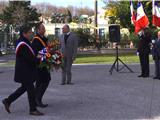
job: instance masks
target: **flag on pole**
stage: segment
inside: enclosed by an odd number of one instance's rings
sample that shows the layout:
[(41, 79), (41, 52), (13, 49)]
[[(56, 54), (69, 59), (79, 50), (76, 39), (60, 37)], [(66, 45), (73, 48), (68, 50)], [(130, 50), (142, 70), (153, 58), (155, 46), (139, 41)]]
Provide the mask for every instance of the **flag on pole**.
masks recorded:
[(135, 25), (135, 33), (137, 33), (148, 26), (149, 25), (149, 21), (147, 16), (146, 15), (144, 11), (143, 6), (141, 2), (138, 2), (137, 13), (137, 15)]
[(152, 24), (158, 27), (160, 27), (160, 8), (157, 1), (153, 0), (152, 3)]
[(130, 1), (130, 5), (131, 17), (131, 22), (134, 26), (135, 25), (136, 19), (136, 14), (134, 9), (132, 0)]

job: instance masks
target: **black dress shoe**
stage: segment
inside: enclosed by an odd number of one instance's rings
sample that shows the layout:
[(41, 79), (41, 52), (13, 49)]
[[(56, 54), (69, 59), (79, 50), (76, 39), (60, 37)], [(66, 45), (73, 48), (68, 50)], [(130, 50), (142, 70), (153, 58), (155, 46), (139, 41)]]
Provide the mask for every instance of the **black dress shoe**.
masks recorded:
[(38, 102), (36, 103), (37, 107), (44, 108), (48, 107), (48, 104), (43, 104), (42, 102)]
[(159, 77), (155, 77), (152, 79), (160, 79)]
[(6, 111), (10, 114), (11, 113), (9, 108), (10, 106), (11, 105), (7, 103), (6, 99), (2, 100), (2, 102), (4, 105)]
[(35, 111), (30, 112), (30, 115), (39, 116), (43, 116), (44, 114), (37, 110)]
[(67, 85), (73, 85), (75, 84), (71, 82), (67, 82)]
[(143, 77), (143, 75), (139, 75), (138, 77)]
[(61, 83), (60, 85), (65, 85), (65, 83)]
[(144, 75), (141, 77), (145, 78), (149, 77), (149, 75)]

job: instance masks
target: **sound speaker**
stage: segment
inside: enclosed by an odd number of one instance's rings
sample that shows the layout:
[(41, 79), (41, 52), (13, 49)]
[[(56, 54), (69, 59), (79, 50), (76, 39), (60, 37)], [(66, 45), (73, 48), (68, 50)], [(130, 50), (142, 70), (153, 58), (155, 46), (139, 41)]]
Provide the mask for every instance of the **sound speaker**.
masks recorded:
[(110, 42), (118, 42), (116, 43), (120, 42), (120, 26), (118, 25), (110, 25), (109, 28), (109, 38)]

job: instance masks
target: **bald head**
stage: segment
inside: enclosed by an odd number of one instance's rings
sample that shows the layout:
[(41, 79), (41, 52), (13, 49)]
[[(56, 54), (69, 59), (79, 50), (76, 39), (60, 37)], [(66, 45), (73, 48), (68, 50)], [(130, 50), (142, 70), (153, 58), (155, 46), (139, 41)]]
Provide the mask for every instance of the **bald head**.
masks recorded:
[(70, 32), (70, 29), (69, 25), (64, 25), (62, 29), (63, 33), (67, 33)]

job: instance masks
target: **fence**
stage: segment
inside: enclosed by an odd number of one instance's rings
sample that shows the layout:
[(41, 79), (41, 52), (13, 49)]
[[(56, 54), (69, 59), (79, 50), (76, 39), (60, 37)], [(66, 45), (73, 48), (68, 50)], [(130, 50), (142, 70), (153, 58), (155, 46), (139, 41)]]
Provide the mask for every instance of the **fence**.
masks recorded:
[(1, 55), (3, 53), (4, 54), (8, 52), (10, 52), (14, 51), (15, 45), (15, 43), (19, 35), (18, 35), (14, 33), (0, 33), (0, 49)]

